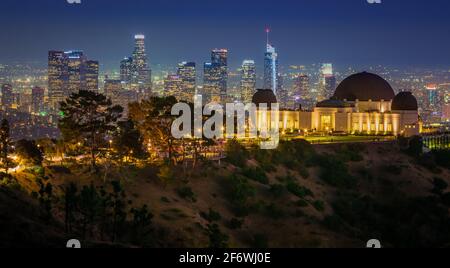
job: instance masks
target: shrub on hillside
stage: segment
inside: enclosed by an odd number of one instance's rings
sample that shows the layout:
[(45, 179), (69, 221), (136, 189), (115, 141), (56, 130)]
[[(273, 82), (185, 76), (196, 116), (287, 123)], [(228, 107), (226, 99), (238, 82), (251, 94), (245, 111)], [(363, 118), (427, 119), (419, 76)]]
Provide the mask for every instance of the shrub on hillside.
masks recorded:
[(243, 219), (242, 219), (233, 218), (229, 221), (228, 226), (231, 230), (237, 230), (242, 228), (244, 221)]
[(220, 213), (210, 208), (208, 212), (209, 213), (201, 212), (200, 214), (203, 218), (210, 222), (216, 222), (221, 220), (222, 218), (222, 217)]
[(222, 232), (217, 224), (210, 224), (207, 226), (207, 230), (209, 238), (209, 246), (210, 248), (221, 249), (228, 248), (228, 246), (229, 236)]
[(344, 144), (339, 147), (336, 151), (337, 156), (343, 161), (346, 162), (359, 162), (364, 160), (364, 158), (362, 154), (361, 153), (365, 150), (365, 146), (361, 144)]
[(325, 210), (325, 204), (324, 202), (320, 200), (315, 200), (317, 201), (314, 201), (312, 205), (313, 205), (313, 206), (317, 211), (322, 212)]
[(193, 202), (197, 202), (196, 197), (194, 193), (190, 187), (186, 186), (177, 189), (177, 194), (182, 198)]
[(325, 154), (318, 157), (316, 161), (321, 168), (321, 172), (320, 176), (322, 180), (332, 186), (340, 188), (354, 188), (356, 185), (356, 180), (349, 174), (348, 167), (344, 162), (337, 157), (329, 154)]
[(242, 174), (248, 178), (252, 180), (256, 181), (263, 184), (268, 184), (269, 182), (269, 180), (264, 170), (258, 167), (254, 168), (247, 167), (242, 170)]
[(244, 167), (246, 164), (248, 157), (248, 152), (243, 145), (242, 145), (235, 139), (228, 141), (225, 148), (226, 158), (225, 160), (231, 164), (232, 164), (239, 167)]
[(286, 184), (286, 189), (291, 193), (302, 199), (307, 197), (309, 196), (313, 196), (313, 192), (309, 189), (305, 187), (301, 186), (297, 183), (293, 181), (291, 181)]
[(238, 175), (232, 175), (229, 179), (229, 199), (233, 206), (236, 214), (239, 216), (244, 216), (248, 214), (250, 207), (248, 203), (248, 200), (255, 195), (255, 188), (250, 185), (248, 180), (246, 177)]

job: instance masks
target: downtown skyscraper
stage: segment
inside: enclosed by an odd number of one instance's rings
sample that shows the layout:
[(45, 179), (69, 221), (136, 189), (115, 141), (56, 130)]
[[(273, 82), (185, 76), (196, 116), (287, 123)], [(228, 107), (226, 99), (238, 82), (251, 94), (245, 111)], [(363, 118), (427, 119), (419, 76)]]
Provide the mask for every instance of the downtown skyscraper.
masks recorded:
[(50, 104), (51, 109), (57, 109), (60, 102), (64, 101), (68, 96), (68, 59), (66, 55), (63, 51), (49, 51), (48, 56), (48, 93)]
[(99, 65), (98, 61), (88, 60), (83, 51), (79, 50), (74, 50), (70, 51), (49, 51), (48, 58), (48, 92), (51, 108), (55, 110), (58, 109), (59, 103), (63, 101), (73, 93), (83, 90), (97, 91), (98, 87)]
[(151, 73), (146, 52), (145, 43), (145, 36), (140, 34), (135, 35), (135, 46), (134, 51), (132, 55), (132, 66), (131, 70), (132, 74), (131, 81), (132, 83), (139, 92), (142, 97), (148, 97), (151, 91)]
[(321, 67), (319, 81), (319, 93), (318, 100), (320, 101), (328, 99), (333, 95), (336, 88), (336, 78), (333, 72), (333, 65), (330, 63), (323, 63)]
[(225, 103), (227, 96), (228, 72), (228, 50), (224, 49), (214, 49), (211, 53), (211, 62), (204, 63), (204, 75), (203, 94), (207, 101), (208, 102)]
[(255, 61), (253, 60), (244, 60), (241, 67), (241, 99), (243, 103), (250, 103), (252, 102), (252, 98), (254, 94), (256, 91), (256, 68)]
[(182, 62), (178, 64), (177, 71), (177, 75), (181, 80), (181, 90), (180, 99), (186, 101), (193, 101), (193, 98), (196, 93), (196, 75), (197, 77), (196, 68), (196, 63), (194, 62)]
[(266, 50), (264, 60), (264, 89), (271, 89), (276, 95), (279, 88), (279, 70), (278, 55), (276, 51), (275, 47), (270, 44), (269, 36), (270, 30), (266, 28), (267, 37)]
[(12, 106), (14, 102), (14, 98), (13, 89), (11, 85), (9, 84), (3, 84), (1, 88), (2, 97), (1, 100), (1, 109), (6, 111), (10, 109)]

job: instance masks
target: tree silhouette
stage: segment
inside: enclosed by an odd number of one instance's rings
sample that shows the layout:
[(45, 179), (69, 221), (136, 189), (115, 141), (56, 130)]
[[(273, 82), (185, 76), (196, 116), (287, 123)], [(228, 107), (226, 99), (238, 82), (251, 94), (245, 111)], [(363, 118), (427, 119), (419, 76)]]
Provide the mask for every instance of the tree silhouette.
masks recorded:
[(105, 144), (107, 133), (115, 130), (117, 121), (121, 118), (123, 109), (121, 106), (113, 106), (111, 100), (106, 98), (106, 96), (91, 91), (82, 90), (73, 94), (61, 104), (61, 108), (62, 117), (59, 122), (59, 127), (62, 133), (64, 140), (70, 142), (80, 142), (88, 147), (90, 151), (92, 167), (97, 171), (96, 158), (97, 154), (101, 145)]
[(65, 221), (65, 227), (66, 233), (71, 233), (72, 231), (72, 227), (75, 220), (75, 212), (77, 208), (77, 202), (78, 204), (77, 197), (77, 187), (75, 183), (70, 183), (64, 187), (64, 202), (65, 218), (64, 223)]
[(19, 140), (16, 144), (15, 152), (22, 160), (28, 164), (37, 165), (42, 165), (43, 159), (43, 154), (36, 144), (35, 141), (25, 140)]
[(127, 121), (123, 121), (118, 123), (118, 127), (114, 134), (114, 137), (112, 142), (112, 146), (115, 154), (121, 162), (124, 157), (129, 156), (135, 158), (143, 158), (146, 154), (143, 147), (143, 139), (141, 134), (139, 130), (134, 125), (133, 121), (129, 120)]
[(142, 206), (144, 207), (138, 208), (134, 208), (130, 211), (133, 216), (132, 226), (131, 230), (132, 242), (136, 244), (141, 246), (145, 246), (149, 242), (151, 231), (151, 227), (153, 215), (148, 209), (147, 205)]
[(175, 139), (171, 133), (171, 126), (176, 117), (171, 115), (172, 108), (177, 102), (175, 97), (153, 97), (148, 100), (145, 100), (140, 103), (134, 103), (130, 104), (129, 109), (130, 110), (129, 115), (133, 121), (147, 140), (151, 141), (152, 145), (158, 148), (162, 151), (167, 154), (167, 158), (171, 161), (176, 162), (174, 158), (174, 147)]
[(8, 120), (4, 119), (3, 119), (1, 123), (0, 130), (0, 155), (2, 164), (5, 169), (5, 171), (8, 175), (9, 166), (9, 162), (8, 157), (10, 141), (10, 128)]

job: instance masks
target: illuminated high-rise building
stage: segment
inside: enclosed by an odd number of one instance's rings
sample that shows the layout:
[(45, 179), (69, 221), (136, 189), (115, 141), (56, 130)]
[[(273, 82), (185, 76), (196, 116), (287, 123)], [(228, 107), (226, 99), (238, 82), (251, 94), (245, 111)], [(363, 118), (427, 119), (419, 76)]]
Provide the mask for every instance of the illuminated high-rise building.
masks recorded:
[(31, 97), (31, 112), (35, 114), (39, 114), (43, 112), (44, 112), (45, 108), (44, 103), (44, 94), (45, 92), (43, 88), (39, 87), (33, 87), (32, 90)]
[(180, 99), (185, 101), (189, 101), (192, 102), (193, 98), (196, 93), (196, 66), (195, 62), (183, 62), (178, 64), (177, 72), (177, 76), (181, 79), (182, 83), (181, 88), (182, 91), (180, 95)]
[(253, 60), (244, 60), (242, 65), (241, 67), (242, 71), (241, 76), (241, 99), (243, 103), (250, 103), (252, 102), (252, 98), (256, 91), (256, 68), (255, 61)]
[(97, 61), (87, 60), (85, 64), (85, 71), (86, 89), (92, 91), (98, 91), (99, 87), (99, 62)]
[(132, 82), (133, 68), (133, 61), (131, 57), (127, 57), (123, 59), (120, 64), (120, 77), (121, 81), (125, 83), (127, 85)]
[(65, 52), (67, 57), (68, 67), (68, 90), (69, 95), (83, 89), (87, 89), (86, 84), (86, 76), (85, 78), (86, 70), (86, 58), (83, 51), (76, 50), (78, 51), (69, 51)]
[(66, 54), (62, 51), (49, 51), (48, 56), (48, 93), (50, 105), (52, 109), (58, 109), (59, 103), (63, 101), (68, 95), (68, 59)]
[(183, 86), (182, 88), (183, 83), (182, 79), (177, 75), (168, 75), (164, 81), (164, 95), (167, 96), (172, 96), (178, 98), (176, 99), (180, 101), (183, 100), (187, 100), (183, 98), (185, 97), (183, 93)]
[(434, 123), (440, 123), (442, 119), (442, 106), (440, 105), (439, 98), (438, 86), (435, 84), (429, 84), (425, 86), (424, 97), (421, 113), (421, 117), (425, 124)]
[(221, 67), (214, 63), (208, 62), (204, 64), (204, 70), (203, 95), (204, 99), (207, 103), (212, 102), (221, 103), (221, 89), (222, 73), (220, 68)]
[(8, 110), (13, 107), (12, 106), (14, 103), (14, 98), (13, 89), (11, 85), (9, 84), (3, 84), (1, 88), (2, 98), (1, 97), (2, 110)]
[(429, 109), (436, 109), (438, 106), (438, 99), (439, 101), (438, 94), (438, 90), (437, 85), (433, 84), (431, 84), (426, 86), (427, 98), (427, 105)]
[(151, 73), (146, 52), (145, 43), (145, 36), (140, 34), (135, 35), (135, 46), (134, 51), (132, 57), (133, 64), (133, 68), (132, 83), (136, 85), (140, 95), (144, 97), (148, 97), (150, 93), (151, 89)]
[(294, 80), (293, 86), (292, 99), (294, 104), (294, 108), (299, 108), (300, 105), (303, 108), (312, 108), (309, 102), (312, 98), (310, 90), (310, 79), (308, 75), (304, 74), (300, 74), (296, 76), (295, 76), (293, 80)]
[(59, 107), (59, 103), (63, 101), (73, 93), (77, 92), (80, 90), (88, 90), (97, 91), (99, 86), (98, 76), (99, 74), (99, 62), (97, 61), (88, 60), (83, 51), (77, 50), (64, 52), (60, 51), (49, 51), (48, 58), (48, 94), (51, 108), (56, 111)]
[(269, 37), (270, 30), (266, 29), (267, 36), (267, 40), (265, 56), (264, 61), (264, 89), (271, 89), (277, 96), (277, 91), (279, 88), (279, 70), (278, 55), (276, 51), (275, 47), (270, 44)]
[(333, 65), (330, 63), (324, 63), (326, 64), (322, 64), (320, 72), (319, 84), (320, 90), (318, 98), (321, 102), (321, 100), (329, 99), (333, 94), (336, 88), (336, 79), (333, 72)]
[(226, 101), (227, 96), (228, 74), (228, 50), (226, 49), (214, 49), (211, 53), (211, 62), (215, 68), (218, 68), (218, 72), (220, 76), (220, 78), (218, 84), (220, 88), (220, 97), (222, 102)]

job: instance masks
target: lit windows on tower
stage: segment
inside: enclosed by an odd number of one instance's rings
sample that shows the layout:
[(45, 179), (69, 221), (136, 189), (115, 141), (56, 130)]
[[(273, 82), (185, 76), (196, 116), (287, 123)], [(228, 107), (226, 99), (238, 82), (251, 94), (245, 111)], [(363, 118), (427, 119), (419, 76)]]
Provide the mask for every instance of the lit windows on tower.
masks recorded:
[(177, 73), (178, 77), (181, 79), (182, 86), (181, 84), (181, 90), (180, 99), (183, 100), (188, 101), (192, 101), (194, 96), (196, 92), (196, 64), (193, 62), (183, 62), (178, 64)]
[(242, 65), (241, 68), (241, 99), (243, 103), (251, 103), (252, 99), (253, 96), (256, 91), (256, 68), (255, 61), (253, 60), (244, 60)]

